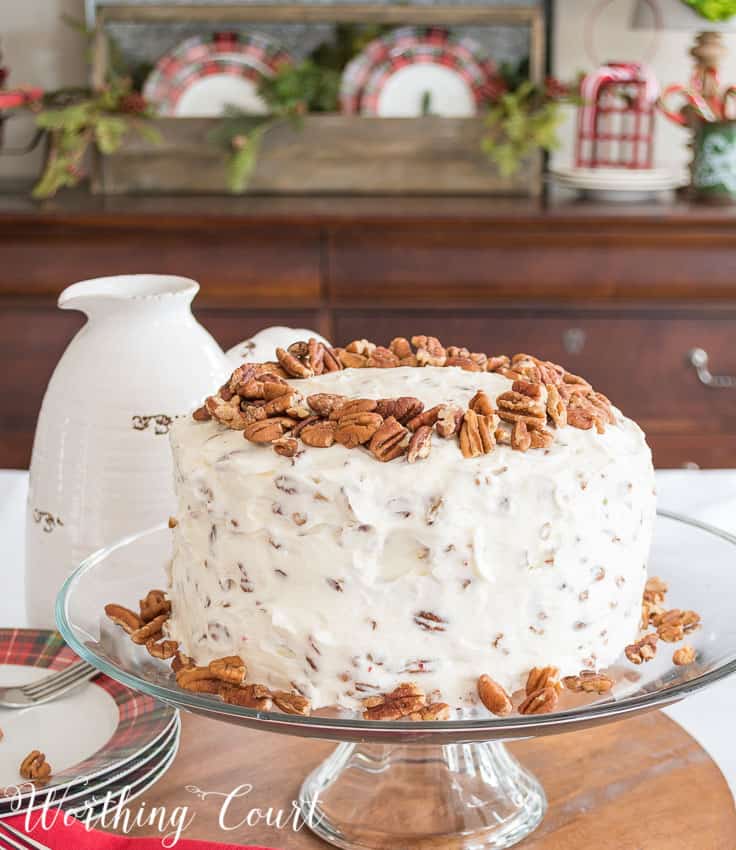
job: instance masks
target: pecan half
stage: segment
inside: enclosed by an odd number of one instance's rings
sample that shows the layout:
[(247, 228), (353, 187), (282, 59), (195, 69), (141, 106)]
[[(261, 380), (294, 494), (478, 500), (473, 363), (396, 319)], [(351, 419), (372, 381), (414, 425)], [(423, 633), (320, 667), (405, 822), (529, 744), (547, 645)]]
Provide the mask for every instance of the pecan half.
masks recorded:
[(490, 453), (494, 449), (496, 442), (491, 423), (492, 417), (485, 416), (477, 414), (474, 410), (468, 409), (464, 415), (459, 435), (460, 448), (464, 457), (471, 458)]
[(321, 375), (324, 371), (325, 345), (314, 338), (309, 338), (307, 346), (306, 364), (311, 368), (315, 375)]
[(488, 357), (486, 364), (486, 372), (496, 372), (502, 369), (506, 369), (510, 364), (510, 360), (508, 356), (504, 355)]
[(222, 681), (213, 676), (208, 667), (201, 667), (187, 666), (180, 669), (176, 672), (176, 681), (178, 686), (186, 690), (193, 692), (217, 694), (221, 689)]
[(195, 421), (208, 421), (212, 418), (210, 414), (205, 405), (193, 410), (192, 416)]
[(169, 659), (176, 655), (178, 648), (178, 642), (173, 640), (165, 640), (157, 641), (155, 636), (147, 641), (145, 645), (147, 650), (152, 657), (160, 659)]
[(354, 340), (348, 344), (344, 349), (348, 352), (358, 354), (367, 357), (374, 353), (377, 347), (374, 343), (366, 339), (361, 339), (359, 340)]
[(335, 435), (337, 428), (337, 423), (323, 420), (319, 420), (305, 426), (300, 432), (300, 436), (303, 442), (308, 446), (324, 448), (331, 446), (335, 440)]
[[(550, 447), (554, 441), (554, 435), (545, 428), (544, 429), (528, 431), (530, 438), (530, 448), (542, 448), (546, 449)], [(524, 423), (515, 423), (519, 425)]]
[(298, 693), (283, 691), (273, 691), (271, 694), (273, 701), (278, 708), (285, 713), (297, 715), (308, 716), (311, 712), (310, 700)]
[(607, 675), (590, 670), (583, 670), (576, 676), (565, 677), (562, 681), (566, 688), (574, 692), (584, 692), (602, 694), (608, 692), (613, 686), (613, 682)]
[(676, 642), (683, 639), (684, 635), (698, 628), (700, 624), (700, 616), (694, 611), (683, 611), (679, 609), (670, 609), (656, 615), (652, 619), (652, 623), (656, 627), (659, 638), (666, 642)]
[(392, 416), (403, 425), (420, 415), (423, 411), (424, 405), (419, 399), (412, 397), (400, 397), (391, 399), (379, 399), (374, 410), (385, 419)]
[(288, 375), (298, 378), (306, 378), (314, 376), (313, 370), (300, 361), (295, 355), (282, 348), (277, 346), (276, 353), (278, 362), (282, 368)]
[(431, 336), (420, 335), (412, 337), (411, 341), (415, 348), (417, 361), (419, 366), (444, 366), (446, 361), (446, 351), (437, 338)]
[(25, 779), (36, 781), (43, 781), (49, 778), (52, 773), (52, 768), (46, 761), (45, 754), (38, 750), (32, 750), (22, 761), (19, 768), (20, 775)]
[(111, 603), (104, 606), (105, 613), (110, 620), (117, 625), (121, 626), (128, 634), (131, 634), (142, 626), (142, 622), (139, 616), (129, 609), (123, 606)]
[(532, 443), (531, 435), (526, 423), (520, 420), (516, 420), (513, 425), (511, 433), (511, 447), (515, 450), (525, 452), (531, 447)]
[(155, 617), (134, 631), (130, 635), (131, 639), (134, 643), (142, 645), (146, 643), (150, 638), (160, 633), (163, 625), (169, 618), (169, 614), (165, 613)]
[(346, 397), (342, 395), (329, 393), (318, 393), (307, 396), (306, 400), (309, 407), (320, 416), (329, 417), (333, 410), (337, 407), (341, 405), (346, 401)]
[(682, 666), (690, 664), (694, 662), (697, 656), (696, 650), (691, 646), (686, 644), (674, 651), (672, 660), (675, 665)]
[(364, 355), (348, 351), (345, 349), (336, 349), (339, 361), (344, 368), (363, 368), (367, 367), (368, 361), (368, 357)]
[(219, 683), (219, 694), (226, 703), (237, 705), (248, 708), (264, 711), (270, 711), (273, 705), (273, 701), (271, 693), (269, 689), (263, 685), (257, 684), (252, 684), (239, 687), (231, 685)]
[(429, 455), (431, 450), (432, 428), (425, 425), (419, 427), (413, 434), (409, 442), (407, 453), (407, 462), (414, 463), (419, 459), (426, 459)]
[(464, 413), (460, 407), (453, 405), (441, 405), (436, 420), (435, 428), (439, 436), (447, 439), (458, 433), (461, 427)]
[[(336, 441), (347, 448), (355, 448), (370, 441), (379, 429), (383, 423), (382, 417), (375, 413), (365, 412), (351, 414), (340, 417), (334, 435)], [(304, 439), (304, 431), (301, 438)]]
[(175, 654), (171, 663), (171, 668), (174, 674), (178, 674), (179, 671), (184, 669), (193, 667), (194, 663), (192, 659), (181, 651), (177, 651)]
[(528, 675), (525, 687), (525, 691), (527, 695), (543, 689), (547, 687), (553, 687), (557, 684), (559, 672), (558, 668), (553, 666), (547, 666), (542, 668), (536, 667), (531, 669)]
[(373, 352), (369, 356), (366, 366), (374, 368), (397, 368), (400, 364), (399, 358), (390, 350), (382, 346), (376, 346)]
[(171, 602), (167, 600), (164, 590), (155, 589), (148, 592), (144, 599), (140, 600), (140, 619), (144, 622), (148, 622), (161, 614), (171, 614)]
[(557, 428), (561, 428), (567, 425), (567, 409), (564, 402), (561, 397), (556, 385), (551, 383), (545, 384), (547, 391), (546, 410), (549, 418)]
[(336, 349), (325, 347), (323, 355), (324, 372), (333, 372), (342, 370), (343, 366), (340, 360)]
[(478, 390), (471, 399), (468, 405), (469, 408), (478, 414), (485, 415), (491, 415), (495, 413), (491, 400), (484, 390)]
[(211, 661), (208, 666), (209, 673), (213, 677), (229, 684), (238, 685), (242, 684), (245, 679), (247, 670), (244, 661), (238, 656), (229, 656)]
[(205, 406), (211, 417), (232, 430), (242, 430), (246, 425), (246, 421), (240, 408), (240, 396), (234, 395), (227, 401), (223, 399), (218, 395), (207, 397), (205, 402)]
[(438, 419), (438, 417), (443, 405), (437, 405), (420, 413), (405, 423), (407, 427), (410, 431), (415, 431), (422, 426), (426, 426), (430, 427), (434, 426)]
[(375, 399), (361, 398), (345, 400), (341, 405), (335, 405), (329, 414), (329, 418), (334, 421), (353, 414), (369, 412), (375, 412), (377, 407), (378, 403)]
[(475, 361), (469, 357), (450, 357), (448, 356), (445, 361), (444, 366), (447, 367), (456, 367), (466, 371), (477, 372), (483, 371), (483, 368)]
[(253, 422), (246, 426), (243, 433), (245, 438), (251, 442), (258, 443), (271, 443), (275, 440), (283, 436), (284, 428), (281, 421), (282, 417), (266, 419)]
[(367, 698), (363, 702), (364, 711), (363, 718), (367, 720), (395, 720), (419, 711), (426, 705), (425, 693), (415, 683), (402, 683), (391, 692)]
[(536, 428), (541, 429), (546, 425), (546, 409), (544, 403), (515, 390), (509, 390), (499, 395), (496, 400), (498, 416), (503, 420), (512, 424), (520, 420), (530, 429)]
[(658, 636), (654, 633), (649, 633), (637, 641), (629, 645), (625, 649), (625, 655), (630, 662), (637, 665), (652, 660), (656, 654)]
[(389, 345), (389, 349), (401, 360), (403, 358), (411, 357), (413, 353), (409, 342), (406, 338), (398, 337), (392, 340)]
[(437, 721), (450, 719), (450, 707), (446, 703), (436, 702), (423, 707), (418, 710), (413, 712), (408, 715), (408, 719), (414, 721)]
[(518, 710), (521, 715), (529, 715), (544, 714), (552, 712), (556, 706), (558, 701), (558, 694), (556, 688), (549, 686), (535, 691), (528, 695), (524, 701), (519, 706)]
[(477, 688), (478, 694), (484, 706), (493, 714), (499, 716), (504, 716), (510, 714), (512, 710), (512, 705), (510, 697), (501, 686), (487, 675), (483, 674), (478, 678)]
[(643, 596), (644, 600), (656, 604), (660, 604), (664, 602), (668, 587), (667, 583), (659, 577), (653, 576), (647, 580)]
[[(396, 420), (393, 416), (389, 416), (374, 433), (370, 441), (369, 448), (372, 454), (379, 460), (383, 462), (388, 462), (402, 455), (406, 450), (409, 431)], [(367, 414), (374, 416), (378, 414)]]
[(281, 437), (273, 442), (273, 446), (274, 450), (278, 455), (291, 458), (297, 454), (298, 450), (298, 441), (292, 437)]

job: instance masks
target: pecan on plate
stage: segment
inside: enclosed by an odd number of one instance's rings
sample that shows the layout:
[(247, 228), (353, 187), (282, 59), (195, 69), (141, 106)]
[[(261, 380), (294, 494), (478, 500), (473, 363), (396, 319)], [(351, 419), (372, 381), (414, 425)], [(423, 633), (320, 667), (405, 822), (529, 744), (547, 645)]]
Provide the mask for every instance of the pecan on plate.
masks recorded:
[(374, 368), (397, 368), (400, 364), (400, 359), (389, 349), (382, 346), (376, 346), (374, 350), (368, 357), (367, 366)]
[(131, 639), (134, 643), (142, 645), (147, 643), (153, 637), (160, 634), (164, 623), (169, 619), (169, 613), (162, 613), (144, 624), (130, 634)]
[(471, 458), (490, 453), (494, 449), (496, 442), (492, 425), (493, 417), (479, 414), (469, 408), (464, 415), (459, 434), (459, 440), (462, 453), (465, 458)]
[(208, 669), (211, 676), (226, 683), (234, 685), (239, 685), (243, 683), (245, 679), (247, 670), (245, 664), (242, 659), (238, 656), (233, 655), (213, 660), (208, 664)]
[(652, 618), (652, 623), (656, 627), (659, 638), (666, 642), (676, 642), (683, 639), (686, 634), (698, 628), (700, 624), (700, 617), (696, 612), (688, 610), (670, 609), (656, 615)]
[(139, 602), (140, 608), (140, 619), (144, 622), (148, 622), (161, 614), (165, 614), (169, 615), (171, 612), (171, 602), (167, 600), (164, 590), (154, 589), (147, 593), (146, 597)]
[(436, 702), (425, 706), (409, 714), (408, 719), (414, 721), (437, 721), (450, 719), (450, 708), (448, 704), (440, 702)]
[(649, 633), (637, 641), (629, 645), (625, 649), (625, 655), (630, 662), (637, 665), (651, 660), (656, 656), (657, 643), (658, 637), (656, 633)]
[(694, 662), (697, 655), (696, 650), (691, 646), (686, 644), (674, 651), (672, 660), (675, 665), (682, 666), (690, 664)]
[(367, 698), (363, 702), (364, 711), (363, 718), (367, 720), (395, 720), (412, 714), (421, 710), (426, 704), (425, 694), (420, 687), (413, 683), (402, 683), (391, 692)]
[(110, 620), (117, 625), (121, 626), (128, 634), (131, 634), (141, 627), (142, 622), (139, 616), (129, 609), (120, 605), (111, 603), (104, 606), (105, 613)]
[[(334, 440), (347, 448), (355, 448), (370, 441), (377, 432), (383, 423), (382, 417), (375, 413), (366, 412), (362, 413), (355, 413), (340, 417), (334, 435)], [(304, 431), (301, 438), (304, 439)]]
[(308, 424), (301, 430), (299, 435), (304, 443), (309, 446), (325, 448), (331, 446), (335, 440), (335, 435), (337, 428), (337, 423), (323, 420), (318, 420)]
[(214, 676), (207, 667), (184, 666), (176, 672), (176, 681), (179, 687), (185, 690), (202, 693), (218, 694), (222, 685), (222, 681)]
[(413, 434), (410, 439), (407, 451), (407, 463), (414, 463), (419, 459), (426, 459), (429, 455), (431, 450), (432, 428), (425, 425), (418, 428)]
[(329, 417), (333, 410), (337, 407), (341, 405), (346, 401), (346, 397), (342, 395), (329, 393), (317, 393), (307, 396), (306, 400), (309, 407), (318, 415), (324, 417)]
[(437, 421), (439, 414), (444, 405), (437, 405), (429, 409), (423, 411), (405, 423), (407, 427), (410, 431), (415, 431), (424, 426), (433, 427)]
[(487, 675), (483, 674), (478, 678), (477, 688), (478, 694), (484, 706), (493, 714), (499, 716), (504, 716), (510, 714), (512, 710), (512, 705), (510, 697), (501, 686)]
[(420, 400), (414, 397), (398, 397), (400, 398), (379, 399), (374, 410), (385, 419), (392, 416), (403, 425), (407, 425), (408, 421), (412, 420), (422, 413), (424, 406)]
[(436, 420), (435, 429), (440, 437), (446, 438), (450, 438), (459, 432), (462, 424), (464, 415), (463, 411), (460, 407), (453, 405), (441, 405)]
[(314, 371), (293, 354), (280, 347), (276, 347), (276, 356), (281, 367), (289, 376), (297, 378), (308, 378), (314, 375)]
[(582, 692), (603, 694), (609, 691), (613, 686), (613, 681), (606, 675), (602, 673), (598, 673), (593, 670), (583, 670), (576, 676), (569, 676), (562, 679), (563, 683), (568, 690), (575, 692)]
[(273, 691), (271, 694), (274, 704), (283, 712), (289, 714), (308, 716), (311, 712), (311, 705), (309, 699), (298, 693), (285, 691)]
[(558, 668), (553, 666), (547, 666), (542, 668), (536, 667), (531, 669), (526, 680), (525, 689), (527, 696), (539, 690), (549, 687), (553, 687), (557, 684), (559, 672)]
[(20, 775), (25, 779), (42, 782), (50, 777), (52, 772), (52, 768), (45, 759), (45, 754), (37, 750), (32, 750), (22, 761), (19, 768)]
[(409, 431), (392, 416), (389, 416), (374, 433), (369, 444), (369, 448), (374, 457), (383, 462), (388, 462), (404, 454), (407, 448)]
[(532, 692), (526, 698), (519, 706), (518, 710), (520, 714), (524, 715), (537, 714), (543, 714), (552, 712), (556, 706), (558, 701), (558, 695), (556, 687), (548, 686)]
[(242, 706), (248, 708), (264, 711), (270, 711), (273, 706), (273, 701), (271, 692), (266, 686), (259, 684), (253, 684), (241, 686), (237, 686), (220, 683), (219, 694), (226, 703)]
[(172, 658), (177, 654), (178, 646), (177, 641), (171, 640), (157, 640), (156, 636), (152, 636), (145, 644), (147, 650), (152, 657), (159, 659), (166, 660)]

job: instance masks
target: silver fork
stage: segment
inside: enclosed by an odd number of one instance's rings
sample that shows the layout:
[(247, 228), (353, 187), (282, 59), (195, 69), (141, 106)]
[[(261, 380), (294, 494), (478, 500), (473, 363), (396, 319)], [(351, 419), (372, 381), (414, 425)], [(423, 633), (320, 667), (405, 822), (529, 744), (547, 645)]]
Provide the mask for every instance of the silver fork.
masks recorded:
[(25, 685), (0, 687), (0, 707), (16, 709), (37, 705), (53, 700), (92, 677), (99, 672), (96, 668), (84, 661), (79, 660), (63, 670), (51, 674), (41, 679)]
[(37, 840), (28, 836), (1, 820), (0, 821), (0, 842), (4, 843), (14, 850), (51, 850), (51, 848)]

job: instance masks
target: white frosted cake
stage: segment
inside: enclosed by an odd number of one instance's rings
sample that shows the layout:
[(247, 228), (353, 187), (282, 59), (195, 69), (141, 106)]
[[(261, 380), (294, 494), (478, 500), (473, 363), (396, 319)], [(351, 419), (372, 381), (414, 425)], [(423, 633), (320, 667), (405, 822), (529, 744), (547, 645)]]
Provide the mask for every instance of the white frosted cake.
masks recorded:
[[(377, 349), (363, 340), (341, 350), (299, 345), (279, 354), (278, 364), (244, 367), (190, 420), (177, 420), (172, 430), (178, 500), (170, 590), (172, 614), (166, 631), (199, 666), (232, 654), (244, 659), (250, 680), (304, 694), (315, 707), (337, 705), (354, 708), (364, 699), (410, 681), (455, 709), (474, 706), (478, 676), (486, 673), (510, 693), (523, 685), (531, 668), (555, 665), (562, 677), (609, 666), (637, 636), (655, 508), (652, 458), (642, 431), (581, 379), (527, 355), (490, 359), (422, 337)], [(346, 409), (347, 400), (364, 400)]]

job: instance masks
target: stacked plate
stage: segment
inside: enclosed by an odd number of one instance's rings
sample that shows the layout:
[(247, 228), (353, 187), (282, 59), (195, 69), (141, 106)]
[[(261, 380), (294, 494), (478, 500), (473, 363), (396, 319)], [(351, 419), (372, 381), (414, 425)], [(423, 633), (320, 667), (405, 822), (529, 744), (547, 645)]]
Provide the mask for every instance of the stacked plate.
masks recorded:
[(342, 78), (340, 98), (343, 113), (390, 117), (415, 117), (426, 113), (450, 117), (466, 117), (475, 115), (488, 97), (491, 79), (497, 70), (478, 43), (467, 37), (458, 38), (445, 29), (405, 27), (393, 31), (373, 41), (347, 65)]
[(262, 77), (273, 77), (283, 65), (292, 62), (291, 58), (278, 42), (264, 35), (226, 32), (212, 35), (191, 37), (160, 58), (144, 85), (143, 95), (161, 116), (209, 117), (222, 115), (227, 106), (231, 106), (252, 114), (264, 114), (269, 110), (257, 91)]
[(646, 200), (660, 192), (671, 191), (687, 184), (689, 179), (683, 174), (678, 174), (667, 168), (636, 169), (618, 168), (571, 168), (551, 168), (550, 174), (559, 185), (605, 201), (625, 201)]
[[(21, 710), (0, 709), (0, 727), (4, 735), (0, 747), (0, 818), (46, 805), (63, 808), (81, 818), (94, 817), (122, 802), (131, 800), (151, 787), (169, 768), (178, 750), (180, 727), (178, 711), (131, 690), (100, 674), (94, 680), (51, 702)], [(0, 629), (0, 686), (27, 683), (64, 668), (78, 659), (57, 634), (49, 631)], [(31, 750), (42, 750), (53, 771), (49, 781), (37, 787), (19, 777), (19, 764)]]

